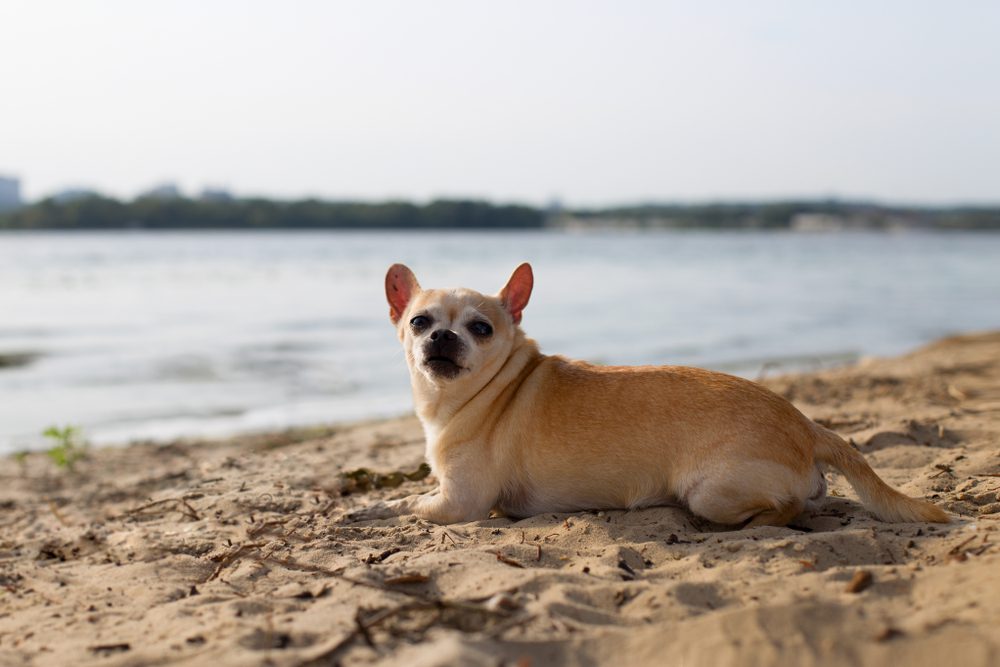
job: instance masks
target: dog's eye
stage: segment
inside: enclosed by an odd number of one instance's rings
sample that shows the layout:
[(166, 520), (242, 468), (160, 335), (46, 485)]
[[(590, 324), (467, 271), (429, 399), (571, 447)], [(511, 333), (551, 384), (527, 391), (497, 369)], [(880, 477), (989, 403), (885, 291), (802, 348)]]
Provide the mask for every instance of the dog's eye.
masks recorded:
[(420, 331), (424, 330), (430, 326), (431, 322), (430, 318), (422, 315), (419, 315), (411, 319), (410, 323), (411, 327), (415, 330)]
[(491, 335), (493, 331), (492, 327), (488, 323), (481, 321), (474, 321), (468, 325), (468, 329), (475, 335), (479, 337), (485, 337)]

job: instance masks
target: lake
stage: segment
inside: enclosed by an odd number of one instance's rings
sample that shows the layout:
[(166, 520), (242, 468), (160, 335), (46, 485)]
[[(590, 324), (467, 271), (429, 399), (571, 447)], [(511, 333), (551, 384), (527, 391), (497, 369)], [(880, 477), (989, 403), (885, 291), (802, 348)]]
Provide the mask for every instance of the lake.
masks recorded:
[(0, 234), (0, 358), (8, 362), (0, 370), (0, 452), (44, 446), (40, 433), (48, 425), (78, 424), (95, 443), (231, 433), (401, 414), (411, 409), (408, 376), (382, 292), (385, 269), (396, 260), (408, 264), (426, 287), (463, 286), (496, 293), (518, 262), (532, 261), (537, 283), (522, 325), (545, 351), (602, 363), (699, 365), (744, 375), (824, 367), (871, 355), (896, 354), (951, 332), (1000, 327), (1000, 233), (834, 233), (653, 231), (577, 233), (553, 230), (504, 232), (11, 232)]

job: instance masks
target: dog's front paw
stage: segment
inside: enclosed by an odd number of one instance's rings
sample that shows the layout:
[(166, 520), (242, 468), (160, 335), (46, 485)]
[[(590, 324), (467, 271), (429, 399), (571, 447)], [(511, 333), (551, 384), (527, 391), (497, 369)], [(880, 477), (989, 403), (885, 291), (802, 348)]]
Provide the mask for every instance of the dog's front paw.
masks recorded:
[(345, 518), (349, 521), (355, 522), (389, 518), (398, 515), (398, 511), (389, 502), (379, 501), (367, 507), (357, 510), (348, 513)]

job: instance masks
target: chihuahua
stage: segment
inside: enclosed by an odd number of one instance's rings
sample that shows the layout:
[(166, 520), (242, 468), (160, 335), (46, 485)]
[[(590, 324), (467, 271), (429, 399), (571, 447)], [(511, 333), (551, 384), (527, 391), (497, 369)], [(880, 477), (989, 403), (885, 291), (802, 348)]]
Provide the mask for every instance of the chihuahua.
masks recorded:
[(493, 510), (514, 517), (592, 509), (628, 509), (677, 503), (715, 524), (783, 526), (827, 494), (823, 465), (828, 464), (843, 473), (865, 504), (883, 521), (949, 522), (948, 514), (930, 503), (905, 496), (880, 480), (860, 453), (837, 434), (809, 420), (786, 400), (754, 382), (717, 372), (678, 366), (605, 367), (543, 354), (519, 326), (534, 284), (531, 266), (520, 264), (498, 295), (490, 297), (468, 289), (422, 289), (411, 270), (398, 263), (389, 268), (385, 282), (391, 321), (395, 324), (409, 367), (416, 411), (426, 434), (426, 457), (440, 485), (434, 492), (376, 504), (349, 515), (355, 521), (409, 514), (440, 524), (486, 519)]

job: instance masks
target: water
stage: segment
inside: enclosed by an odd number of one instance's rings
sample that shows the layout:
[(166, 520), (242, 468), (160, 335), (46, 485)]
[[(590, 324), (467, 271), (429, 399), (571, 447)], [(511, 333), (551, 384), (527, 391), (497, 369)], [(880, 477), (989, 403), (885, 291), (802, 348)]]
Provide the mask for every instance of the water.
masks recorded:
[(331, 232), (0, 233), (0, 356), (21, 353), (37, 355), (31, 363), (0, 369), (0, 452), (42, 446), (39, 433), (50, 424), (79, 424), (94, 442), (207, 435), (400, 414), (411, 409), (408, 378), (400, 348), (388, 319), (382, 284), (386, 267), (397, 260), (409, 264), (426, 287), (464, 285), (495, 293), (519, 261), (532, 261), (537, 285), (522, 324), (546, 351), (606, 363), (667, 363), (705, 366), (754, 377), (764, 368), (799, 369), (845, 362), (863, 355), (898, 353), (951, 332), (1000, 327), (1000, 234), (827, 234), (684, 232), (613, 233), (525, 232), (360, 233)]

